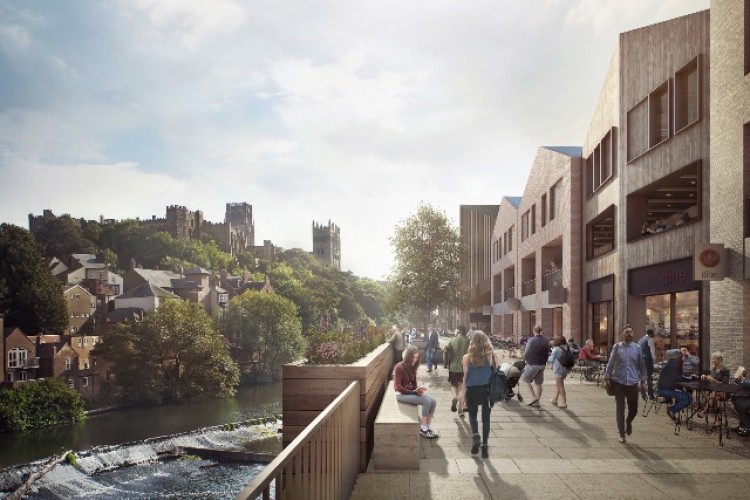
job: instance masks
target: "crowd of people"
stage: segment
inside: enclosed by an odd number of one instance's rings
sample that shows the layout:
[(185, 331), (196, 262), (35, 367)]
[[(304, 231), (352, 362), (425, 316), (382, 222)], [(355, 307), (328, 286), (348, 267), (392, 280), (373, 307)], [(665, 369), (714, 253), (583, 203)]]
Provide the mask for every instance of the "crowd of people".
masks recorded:
[[(549, 403), (561, 409), (569, 408), (564, 382), (572, 368), (571, 360), (576, 360), (588, 378), (607, 360), (602, 376), (607, 392), (615, 398), (615, 417), (620, 443), (626, 443), (633, 430), (633, 423), (638, 413), (639, 395), (645, 402), (660, 397), (669, 402), (666, 414), (674, 421), (681, 410), (693, 404), (693, 396), (681, 386), (680, 382), (690, 380), (725, 383), (734, 382), (750, 386), (750, 380), (742, 366), (732, 377), (723, 362), (723, 355), (718, 352), (711, 355), (711, 369), (701, 375), (699, 357), (692, 355), (687, 347), (666, 350), (655, 388), (653, 378), (656, 367), (656, 354), (653, 329), (647, 329), (646, 334), (636, 342), (631, 325), (624, 325), (619, 341), (614, 345), (608, 357), (596, 354), (594, 343), (590, 338), (580, 348), (573, 338), (557, 336), (550, 340), (544, 338), (541, 326), (535, 325), (532, 338), (522, 338), (523, 360), (521, 364), (520, 381), (531, 396), (529, 407), (540, 407), (545, 371), (550, 364), (556, 387)], [(471, 432), (471, 453), (488, 457), (491, 407), (489, 399), (490, 380), (497, 369), (519, 368), (506, 363), (501, 368), (488, 333), (472, 328), (468, 331), (460, 325), (443, 351), (443, 365), (447, 370), (452, 397), (450, 410), (462, 417), (468, 413)], [(402, 331), (395, 327), (389, 340), (393, 345), (395, 366), (393, 371), (394, 385), (397, 401), (422, 406), (419, 434), (431, 440), (440, 436), (431, 426), (438, 402), (427, 394), (428, 386), (417, 384), (417, 369), (420, 363), (419, 349), (410, 343), (414, 338), (408, 329)], [(741, 424), (733, 430), (741, 437), (750, 436), (750, 394), (733, 396), (732, 402)], [(439, 334), (431, 325), (426, 333), (425, 358), (428, 374), (438, 369), (437, 354), (440, 349)], [(716, 401), (726, 401), (726, 394), (712, 394), (697, 413), (698, 419), (715, 409)], [(481, 434), (479, 428), (479, 409), (483, 417)]]

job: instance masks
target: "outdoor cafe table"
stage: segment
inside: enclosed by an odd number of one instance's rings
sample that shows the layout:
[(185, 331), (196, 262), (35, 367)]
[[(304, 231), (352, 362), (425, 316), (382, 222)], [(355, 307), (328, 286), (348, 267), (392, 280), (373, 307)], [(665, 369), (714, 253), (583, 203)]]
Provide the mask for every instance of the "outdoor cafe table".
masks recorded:
[[(731, 384), (703, 381), (681, 381), (676, 384), (685, 390), (695, 391), (694, 405), (686, 419), (687, 423), (698, 412), (709, 399), (713, 399), (719, 420), (719, 444), (723, 447), (723, 432), (726, 431), (726, 437), (730, 438), (730, 430), (728, 420), (728, 405), (731, 405), (730, 396), (738, 394), (750, 395), (750, 385)], [(711, 393), (726, 393), (726, 398), (711, 397)], [(707, 427), (706, 432), (710, 432), (711, 428)]]

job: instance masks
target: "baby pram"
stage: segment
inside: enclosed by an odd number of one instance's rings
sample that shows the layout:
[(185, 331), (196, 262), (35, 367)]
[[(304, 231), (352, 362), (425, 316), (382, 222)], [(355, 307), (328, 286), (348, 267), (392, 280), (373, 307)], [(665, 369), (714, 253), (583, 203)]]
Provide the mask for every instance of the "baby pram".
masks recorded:
[(513, 389), (517, 386), (522, 372), (525, 367), (525, 361), (519, 360), (513, 363), (503, 363), (500, 368), (505, 374), (507, 381), (506, 383), (507, 391), (505, 400), (508, 401), (515, 396), (517, 397), (519, 402), (524, 402), (520, 392), (515, 393)]

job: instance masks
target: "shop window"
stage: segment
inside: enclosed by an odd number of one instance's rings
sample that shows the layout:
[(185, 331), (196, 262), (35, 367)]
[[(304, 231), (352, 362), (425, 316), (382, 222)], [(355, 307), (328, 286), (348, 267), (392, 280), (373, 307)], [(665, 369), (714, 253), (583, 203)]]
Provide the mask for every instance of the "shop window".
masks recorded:
[(627, 237), (628, 241), (651, 236), (701, 219), (701, 169), (700, 162), (696, 162), (645, 187), (627, 196)]
[(612, 205), (586, 225), (587, 250), (587, 259), (591, 260), (612, 251), (615, 247), (615, 206)]
[(671, 294), (661, 294), (659, 295), (647, 296), (645, 300), (646, 308), (646, 328), (653, 329), (656, 354), (656, 362), (660, 362), (664, 360), (665, 351), (673, 348), (671, 329)]
[(664, 141), (669, 137), (669, 88), (668, 82), (665, 82), (649, 95), (649, 148), (654, 147)]
[(692, 354), (700, 355), (700, 315), (699, 290), (688, 291), (668, 294), (653, 295), (645, 297), (646, 311), (646, 327), (653, 329), (655, 333), (654, 338), (656, 350), (656, 361), (661, 362), (665, 360), (664, 355), (667, 350), (687, 347)]
[(610, 340), (612, 336), (613, 301), (603, 301), (592, 304), (592, 322), (591, 327), (592, 335), (592, 339), (594, 343), (594, 352), (603, 355), (608, 355), (610, 348)]
[(699, 115), (699, 82), (698, 59), (697, 56), (675, 74), (675, 133), (698, 121)]

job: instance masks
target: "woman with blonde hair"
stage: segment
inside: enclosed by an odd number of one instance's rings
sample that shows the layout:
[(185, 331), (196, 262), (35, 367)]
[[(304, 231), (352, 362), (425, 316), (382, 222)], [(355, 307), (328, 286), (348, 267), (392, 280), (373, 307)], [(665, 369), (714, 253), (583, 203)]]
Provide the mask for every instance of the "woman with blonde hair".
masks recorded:
[[(556, 380), (555, 392), (550, 402), (555, 406), (562, 409), (567, 408), (567, 399), (564, 381), (570, 370), (562, 365), (563, 356), (567, 353), (569, 346), (567, 346), (566, 339), (562, 336), (556, 336), (553, 340), (553, 349), (547, 362), (552, 363), (552, 370)], [(558, 402), (558, 398), (561, 398), (562, 402)]]
[(422, 386), (418, 386), (416, 374), (419, 363), (419, 352), (417, 347), (413, 345), (409, 345), (405, 350), (403, 354), (403, 361), (397, 364), (394, 368), (393, 375), (396, 398), (399, 402), (422, 406), (422, 413), (420, 429), (420, 435), (431, 439), (439, 437), (437, 433), (431, 427), (431, 422), (433, 418), (436, 407), (436, 400), (424, 394), (428, 389)]
[(468, 408), (470, 425), (472, 433), (472, 443), (471, 454), (477, 454), (480, 447), (480, 435), (478, 431), (478, 406), (482, 406), (482, 431), (481, 440), (482, 458), (488, 458), (488, 440), (490, 428), (490, 413), (489, 394), (490, 380), (493, 369), (497, 364), (490, 340), (483, 332), (477, 331), (470, 341), (468, 351), (463, 357), (464, 387), (464, 395)]
[[(723, 354), (720, 352), (714, 352), (711, 356), (711, 366), (710, 373), (701, 375), (700, 380), (715, 383), (730, 383), (730, 372), (729, 368), (725, 367), (723, 363)], [(717, 405), (717, 400), (726, 400), (726, 393), (719, 393), (711, 392), (708, 399), (702, 409), (696, 414), (699, 419), (704, 418), (705, 414), (715, 409)], [(715, 421), (715, 426), (718, 426), (718, 421)]]

